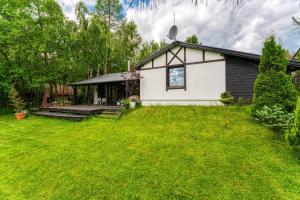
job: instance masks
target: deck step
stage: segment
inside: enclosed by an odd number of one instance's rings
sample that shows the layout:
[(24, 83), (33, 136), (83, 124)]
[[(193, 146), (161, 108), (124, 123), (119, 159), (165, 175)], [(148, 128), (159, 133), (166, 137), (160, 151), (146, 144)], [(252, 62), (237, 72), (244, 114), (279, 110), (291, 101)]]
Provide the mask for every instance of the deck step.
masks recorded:
[(41, 107), (40, 109), (41, 111), (57, 113), (73, 114), (76, 115), (91, 115), (100, 114), (101, 112), (101, 110), (89, 110), (73, 109), (58, 108), (54, 108), (50, 107), (49, 108), (45, 107)]
[(46, 111), (40, 111), (32, 113), (33, 115), (42, 116), (53, 118), (67, 119), (70, 120), (80, 121), (88, 117), (87, 115), (81, 115), (65, 113), (54, 112)]

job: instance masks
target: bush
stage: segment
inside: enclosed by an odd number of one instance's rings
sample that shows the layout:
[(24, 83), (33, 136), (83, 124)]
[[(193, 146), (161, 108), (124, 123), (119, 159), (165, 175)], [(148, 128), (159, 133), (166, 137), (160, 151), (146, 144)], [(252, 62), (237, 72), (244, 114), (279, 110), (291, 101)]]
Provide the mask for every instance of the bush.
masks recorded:
[(250, 105), (251, 104), (251, 100), (244, 97), (239, 97), (236, 103), (236, 105), (240, 107)]
[(263, 124), (268, 127), (273, 131), (274, 135), (282, 135), (285, 131), (290, 129), (292, 126), (294, 118), (294, 114), (286, 112), (282, 107), (276, 105), (271, 107), (265, 106), (260, 110), (257, 110), (255, 116), (255, 120)]
[(15, 111), (11, 108), (1, 108), (0, 111), (0, 115), (7, 114), (13, 114), (14, 112)]
[(277, 105), (283, 108), (289, 112), (293, 112), (296, 105), (297, 97), (297, 92), (294, 86), (291, 81), (291, 77), (283, 72), (269, 72), (267, 73), (259, 74), (255, 82), (254, 90), (254, 94), (252, 108), (254, 112), (257, 110), (261, 109), (265, 106), (271, 107)]
[(274, 105), (278, 105), (288, 112), (292, 112), (295, 107), (297, 99), (297, 92), (294, 85), (292, 83), (291, 77), (286, 74), (287, 61), (284, 50), (281, 46), (276, 44), (274, 36), (269, 37), (264, 44), (264, 48), (263, 48), (259, 66), (259, 73), (256, 79), (254, 87), (253, 103), (252, 110), (253, 115), (258, 110), (263, 109), (264, 106), (273, 107)]
[(235, 98), (231, 95), (229, 91), (224, 91), (226, 92), (221, 93), (220, 98), (221, 96), (220, 102), (221, 102), (226, 105), (232, 104), (234, 99)]
[(297, 102), (297, 107), (295, 113), (295, 118), (293, 126), (291, 130), (287, 132), (286, 138), (290, 146), (296, 147), (300, 147), (300, 97)]
[(127, 99), (123, 99), (121, 102), (121, 106), (122, 105), (126, 108), (124, 109), (129, 109), (130, 105), (130, 101), (129, 98), (125, 98)]
[(271, 71), (275, 72), (281, 71), (286, 72), (288, 61), (286, 57), (285, 51), (281, 46), (281, 45), (276, 44), (275, 37), (276, 36), (271, 36), (264, 41), (264, 46), (262, 50), (262, 55), (260, 59), (259, 68), (259, 72), (262, 73)]

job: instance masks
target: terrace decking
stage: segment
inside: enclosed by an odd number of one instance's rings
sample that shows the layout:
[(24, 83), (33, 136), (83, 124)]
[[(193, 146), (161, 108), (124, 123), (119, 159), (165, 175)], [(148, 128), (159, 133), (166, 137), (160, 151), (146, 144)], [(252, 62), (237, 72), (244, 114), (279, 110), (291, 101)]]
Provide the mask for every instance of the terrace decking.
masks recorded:
[(104, 117), (107, 116), (119, 116), (122, 110), (123, 110), (123, 106), (109, 106), (89, 105), (71, 105), (69, 106), (58, 106), (42, 107), (41, 106), (40, 111), (33, 113), (35, 115), (48, 117), (55, 118), (67, 119), (71, 120), (80, 121), (89, 117), (93, 115), (99, 115)]

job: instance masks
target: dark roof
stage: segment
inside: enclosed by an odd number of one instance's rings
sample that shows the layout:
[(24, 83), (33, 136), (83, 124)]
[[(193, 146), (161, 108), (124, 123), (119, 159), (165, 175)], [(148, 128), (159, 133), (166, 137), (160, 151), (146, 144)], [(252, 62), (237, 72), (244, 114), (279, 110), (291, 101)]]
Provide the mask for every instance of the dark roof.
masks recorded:
[[(175, 41), (166, 47), (154, 53), (147, 57), (135, 66), (137, 67), (135, 68), (139, 68), (143, 65), (149, 62), (153, 59), (163, 54), (167, 51), (177, 46), (181, 47), (185, 47), (193, 49), (206, 50), (214, 52), (221, 53), (225, 55), (229, 55), (239, 57), (260, 61), (260, 55), (256, 54), (243, 52), (232, 50), (214, 47), (206, 46), (199, 44), (193, 44), (177, 41)], [(291, 67), (300, 68), (300, 62), (298, 62), (294, 60), (290, 60), (288, 66)]]
[(296, 52), (292, 58), (292, 60), (295, 60), (297, 56), (300, 52), (300, 47), (297, 52)]
[(121, 73), (112, 73), (104, 75), (89, 79), (85, 80), (84, 80), (70, 84), (68, 85), (73, 86), (90, 85), (101, 83), (118, 82), (124, 81), (127, 80), (133, 80), (137, 78), (130, 77), (132, 76), (128, 73), (124, 72), (119, 72)]

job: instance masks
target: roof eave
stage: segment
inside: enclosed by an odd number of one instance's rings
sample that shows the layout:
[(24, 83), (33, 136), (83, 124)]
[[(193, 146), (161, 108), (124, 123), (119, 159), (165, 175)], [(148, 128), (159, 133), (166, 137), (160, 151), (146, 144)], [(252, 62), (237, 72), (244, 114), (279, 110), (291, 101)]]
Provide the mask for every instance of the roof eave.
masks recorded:
[[(189, 48), (203, 50), (209, 50), (215, 52), (221, 53), (225, 55), (234, 56), (240, 57), (248, 59), (255, 60), (259, 61), (261, 56), (261, 55), (250, 53), (243, 52), (232, 50), (219, 48), (215, 47), (211, 47), (202, 45), (186, 43), (185, 42), (175, 41), (166, 47), (156, 52), (155, 52), (146, 58), (136, 65), (136, 69), (138, 69), (143, 65), (149, 62), (153, 59), (161, 55), (170, 49), (171, 49), (176, 46), (186, 47)], [(300, 68), (300, 62), (293, 60), (289, 60), (288, 66), (291, 67)]]

